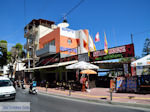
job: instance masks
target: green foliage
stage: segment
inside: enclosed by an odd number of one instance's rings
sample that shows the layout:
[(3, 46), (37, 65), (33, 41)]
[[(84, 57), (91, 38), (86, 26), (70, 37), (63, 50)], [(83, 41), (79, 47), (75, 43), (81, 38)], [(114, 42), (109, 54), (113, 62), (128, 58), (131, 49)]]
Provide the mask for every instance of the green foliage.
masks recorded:
[(23, 47), (23, 45), (19, 43), (18, 42), (15, 46), (16, 49), (20, 51), (22, 51)]
[(150, 39), (148, 38), (147, 37), (144, 44), (142, 56), (146, 56), (146, 55), (150, 54)]
[(132, 62), (131, 61), (131, 57), (126, 57), (128, 58), (120, 58), (119, 62), (128, 63)]
[(7, 42), (8, 41), (2, 40), (0, 42), (0, 66), (2, 67), (7, 64)]
[(12, 56), (11, 52), (7, 52), (7, 63), (11, 62), (11, 54)]
[(21, 59), (22, 57), (23, 47), (24, 46), (19, 43), (17, 43), (14, 47), (16, 48), (17, 54)]
[(17, 43), (14, 47), (13, 45), (11, 52), (12, 56), (14, 59), (14, 61), (16, 57), (22, 58), (25, 57), (25, 51), (23, 49), (23, 45), (19, 43)]

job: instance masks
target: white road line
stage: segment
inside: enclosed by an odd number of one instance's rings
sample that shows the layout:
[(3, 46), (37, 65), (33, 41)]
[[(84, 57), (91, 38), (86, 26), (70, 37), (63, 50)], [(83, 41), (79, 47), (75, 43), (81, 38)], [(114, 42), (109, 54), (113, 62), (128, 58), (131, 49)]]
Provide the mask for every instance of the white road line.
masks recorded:
[(144, 108), (140, 107), (135, 107), (123, 105), (119, 104), (121, 105), (117, 104), (113, 105), (115, 104), (110, 104), (103, 102), (105, 103), (101, 102), (94, 102), (90, 100), (89, 101), (87, 100), (86, 102), (83, 98), (83, 100), (79, 98), (80, 99), (75, 99), (75, 97), (71, 98), (73, 97), (67, 98), (67, 96), (62, 97), (64, 96), (58, 96), (46, 93), (42, 92), (44, 93), (39, 92), (38, 94), (47, 96), (57, 98), (68, 100), (73, 101), (86, 103), (91, 104), (99, 105), (111, 107), (127, 108), (132, 109), (142, 110), (150, 112), (150, 109), (146, 108), (142, 107)]

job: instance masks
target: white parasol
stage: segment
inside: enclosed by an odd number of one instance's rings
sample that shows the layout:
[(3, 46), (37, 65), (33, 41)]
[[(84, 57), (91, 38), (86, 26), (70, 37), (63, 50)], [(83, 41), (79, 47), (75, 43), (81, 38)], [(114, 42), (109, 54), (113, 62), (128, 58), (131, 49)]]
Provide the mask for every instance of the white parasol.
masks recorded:
[(99, 67), (93, 64), (82, 61), (81, 61), (79, 62), (78, 62), (74, 64), (67, 66), (66, 65), (66, 69), (83, 69), (81, 70), (86, 69), (99, 69)]

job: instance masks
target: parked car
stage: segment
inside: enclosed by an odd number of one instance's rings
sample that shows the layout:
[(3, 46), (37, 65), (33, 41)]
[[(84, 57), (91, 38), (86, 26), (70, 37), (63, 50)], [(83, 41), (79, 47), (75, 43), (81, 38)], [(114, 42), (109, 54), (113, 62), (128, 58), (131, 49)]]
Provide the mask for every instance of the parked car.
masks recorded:
[(0, 77), (0, 100), (9, 99), (15, 99), (16, 93), (16, 91), (13, 85), (13, 84), (9, 78), (4, 77)]

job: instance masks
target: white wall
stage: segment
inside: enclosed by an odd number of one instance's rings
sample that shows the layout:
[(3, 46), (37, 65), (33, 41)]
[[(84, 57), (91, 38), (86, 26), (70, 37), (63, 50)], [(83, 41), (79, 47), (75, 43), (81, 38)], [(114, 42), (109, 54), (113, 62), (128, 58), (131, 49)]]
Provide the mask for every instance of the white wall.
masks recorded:
[(53, 31), (52, 29), (41, 25), (39, 25), (38, 28), (38, 37), (39, 39), (46, 35), (47, 34)]
[(8, 74), (9, 68), (8, 70), (9, 66), (7, 65), (3, 67), (3, 72), (4, 76), (6, 74)]
[(38, 28), (38, 33), (36, 37), (37, 45), (37, 49), (39, 49), (39, 39), (51, 32), (54, 31), (52, 29), (41, 25), (39, 25)]
[(76, 31), (68, 28), (64, 28), (60, 27), (60, 35), (63, 36), (76, 39), (77, 38), (76, 35)]

